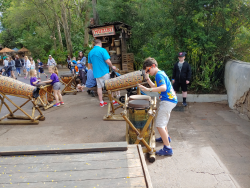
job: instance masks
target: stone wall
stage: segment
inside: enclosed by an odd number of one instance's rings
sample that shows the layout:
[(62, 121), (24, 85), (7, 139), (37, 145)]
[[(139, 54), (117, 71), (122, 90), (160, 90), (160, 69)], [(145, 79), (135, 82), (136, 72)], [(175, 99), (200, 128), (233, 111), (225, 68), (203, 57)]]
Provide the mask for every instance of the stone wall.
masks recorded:
[(235, 109), (242, 113), (246, 115), (250, 118), (250, 63), (243, 62), (239, 61), (231, 60), (226, 63), (225, 72), (225, 86), (227, 90), (228, 100), (229, 107), (232, 109)]

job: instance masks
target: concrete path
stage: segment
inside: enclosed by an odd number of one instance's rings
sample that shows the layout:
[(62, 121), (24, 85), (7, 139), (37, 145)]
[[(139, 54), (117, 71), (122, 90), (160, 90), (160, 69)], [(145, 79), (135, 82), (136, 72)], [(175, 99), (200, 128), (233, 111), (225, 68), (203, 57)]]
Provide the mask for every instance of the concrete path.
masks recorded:
[[(216, 187), (221, 188), (237, 187), (248, 188), (250, 184), (250, 122), (244, 119), (238, 114), (229, 109), (228, 105), (224, 103), (190, 103), (185, 111), (172, 111), (171, 118), (168, 126), (172, 140), (171, 145), (175, 154), (171, 157), (158, 157), (154, 163), (147, 163), (152, 182), (155, 188), (161, 187), (206, 188)], [(65, 102), (64, 106), (52, 108), (44, 112), (46, 120), (36, 125), (6, 125), (0, 126), (0, 146), (36, 145), (53, 144), (65, 144), (125, 141), (125, 121), (103, 121), (102, 119), (107, 111), (107, 107), (99, 108), (98, 98), (89, 96), (86, 92), (80, 92), (76, 95), (67, 95), (63, 96)], [(17, 103), (22, 103), (22, 98), (11, 97)], [(7, 113), (6, 109), (3, 109), (0, 115), (1, 117)], [(24, 108), (31, 111), (31, 104)], [(159, 143), (157, 143), (157, 150), (163, 146)], [(19, 78), (27, 83), (29, 81)], [(157, 137), (159, 135), (156, 129)]]

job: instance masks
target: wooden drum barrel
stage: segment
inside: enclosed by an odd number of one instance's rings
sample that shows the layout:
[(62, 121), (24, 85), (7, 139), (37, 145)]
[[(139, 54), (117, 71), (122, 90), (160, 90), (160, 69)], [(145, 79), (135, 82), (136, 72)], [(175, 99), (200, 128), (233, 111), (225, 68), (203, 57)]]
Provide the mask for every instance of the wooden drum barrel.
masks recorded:
[[(69, 73), (67, 74), (62, 74), (60, 77), (63, 82), (67, 84), (71, 81), (74, 76), (73, 74)], [(69, 84), (68, 87), (67, 85), (64, 91), (71, 91), (72, 90), (70, 86)]]
[[(150, 97), (148, 96), (138, 95), (134, 95), (132, 96), (136, 96), (135, 99), (130, 100), (128, 104), (128, 115), (129, 119), (136, 129), (141, 133), (141, 132), (145, 125), (148, 119), (148, 111), (150, 108)], [(137, 138), (137, 134), (130, 128), (129, 129), (129, 144), (133, 144), (136, 142)], [(151, 132), (151, 124), (150, 124), (143, 137), (147, 143), (149, 143)], [(142, 97), (142, 100), (140, 100), (140, 97)]]
[(47, 105), (48, 102), (47, 99), (46, 95), (47, 91), (46, 93), (47, 88), (43, 88), (49, 84), (43, 83), (39, 83), (35, 85), (37, 86), (36, 87), (40, 88), (39, 94), (41, 99), (43, 102), (43, 103)]
[(0, 76), (0, 92), (2, 92), (5, 94), (13, 95), (22, 97), (29, 98), (30, 95), (33, 98), (37, 98), (39, 95), (39, 88), (35, 87), (17, 80), (8, 77), (2, 76)]
[(105, 81), (104, 88), (107, 90), (112, 90), (126, 87), (138, 84), (138, 83), (142, 83), (145, 79), (144, 75), (144, 71), (142, 70), (143, 71), (139, 70), (141, 71), (137, 71), (122, 75), (118, 77), (110, 79)]

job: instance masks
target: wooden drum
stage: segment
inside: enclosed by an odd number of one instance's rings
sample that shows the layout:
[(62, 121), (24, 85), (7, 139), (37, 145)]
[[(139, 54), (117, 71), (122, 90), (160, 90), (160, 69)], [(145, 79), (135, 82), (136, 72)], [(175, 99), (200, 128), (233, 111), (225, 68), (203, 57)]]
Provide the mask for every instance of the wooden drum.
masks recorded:
[[(69, 73), (68, 74), (64, 74), (60, 76), (61, 80), (66, 84), (67, 84), (71, 81), (74, 76), (73, 74)], [(72, 85), (66, 85), (66, 87), (64, 91), (71, 91), (72, 89), (70, 86)]]
[(112, 90), (126, 87), (138, 84), (138, 83), (142, 83), (145, 79), (144, 75), (144, 71), (143, 70), (141, 71), (142, 70), (133, 72), (111, 79), (105, 81), (105, 87), (103, 87), (107, 90)]
[(41, 99), (43, 102), (43, 103), (47, 105), (48, 101), (47, 102), (46, 92), (47, 94), (46, 90), (47, 91), (46, 85), (48, 88), (50, 84), (43, 83), (39, 83), (35, 85), (37, 86), (36, 87), (40, 88), (39, 94)]
[(2, 92), (5, 94), (6, 94), (23, 97), (26, 98), (32, 97), (33, 98), (37, 98), (39, 95), (39, 88), (35, 87), (17, 80), (8, 77), (2, 76), (0, 76), (0, 92)]
[[(150, 108), (150, 98), (149, 96), (135, 95), (134, 95), (136, 99), (133, 99), (129, 101), (128, 106), (128, 117), (131, 122), (137, 130), (141, 133), (141, 132), (145, 125), (148, 119), (149, 115), (148, 116), (148, 111)], [(129, 144), (133, 144), (136, 142), (137, 138), (137, 134), (129, 127)], [(151, 124), (150, 124), (143, 137), (146, 142), (149, 143), (151, 132)], [(142, 99), (139, 98), (142, 97)]]

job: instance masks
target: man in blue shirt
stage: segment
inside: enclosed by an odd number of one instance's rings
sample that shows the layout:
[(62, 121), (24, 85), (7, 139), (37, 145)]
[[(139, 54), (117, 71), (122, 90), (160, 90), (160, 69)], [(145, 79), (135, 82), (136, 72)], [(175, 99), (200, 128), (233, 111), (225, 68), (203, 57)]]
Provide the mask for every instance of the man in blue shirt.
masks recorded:
[[(158, 155), (171, 156), (174, 154), (170, 145), (171, 140), (168, 133), (167, 125), (169, 121), (170, 117), (170, 114), (172, 110), (176, 105), (178, 101), (177, 102), (177, 98), (170, 81), (168, 77), (165, 73), (165, 72), (158, 69), (158, 65), (156, 60), (153, 58), (148, 57), (144, 62), (143, 69), (144, 69), (146, 74), (145, 75), (147, 82), (150, 86), (152, 88), (147, 88), (141, 85), (138, 86), (144, 91), (157, 92), (159, 92), (161, 101), (158, 109), (156, 121), (156, 126), (161, 136), (161, 137), (156, 139), (157, 142), (163, 142), (164, 144), (163, 149), (156, 151), (157, 156)], [(155, 76), (155, 79), (157, 86), (151, 81), (148, 74), (152, 75), (150, 76)]]
[(107, 105), (107, 103), (103, 101), (102, 96), (102, 89), (104, 86), (104, 84), (105, 80), (110, 79), (109, 68), (110, 67), (112, 67), (115, 71), (116, 69), (112, 64), (110, 57), (106, 49), (102, 48), (102, 44), (101, 40), (97, 39), (94, 40), (95, 45), (93, 49), (89, 52), (88, 57), (88, 64), (90, 65), (90, 69), (92, 69), (93, 70), (94, 78), (96, 78), (97, 84), (97, 91), (100, 103), (100, 107), (102, 107), (105, 105)]
[(94, 77), (92, 69), (89, 69), (87, 73), (87, 76), (86, 87), (89, 88), (95, 87), (97, 84), (96, 79)]

